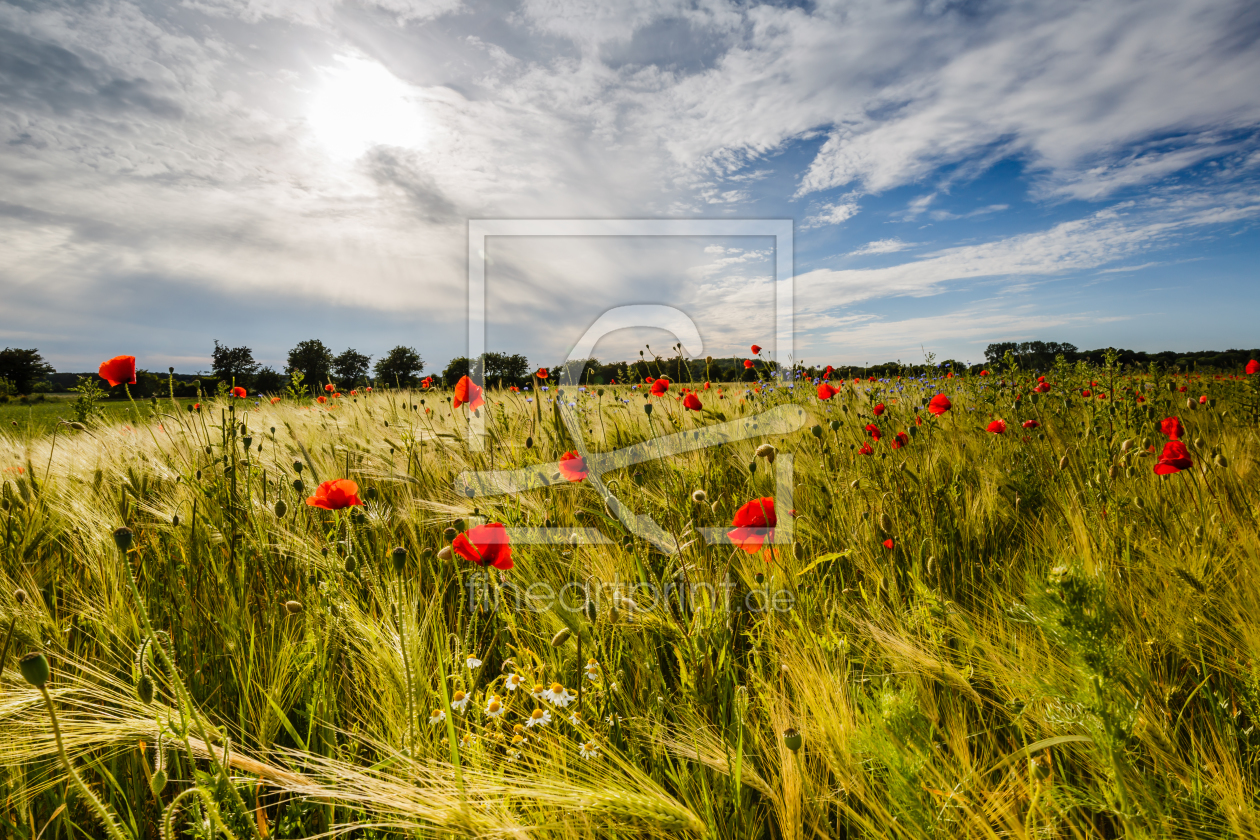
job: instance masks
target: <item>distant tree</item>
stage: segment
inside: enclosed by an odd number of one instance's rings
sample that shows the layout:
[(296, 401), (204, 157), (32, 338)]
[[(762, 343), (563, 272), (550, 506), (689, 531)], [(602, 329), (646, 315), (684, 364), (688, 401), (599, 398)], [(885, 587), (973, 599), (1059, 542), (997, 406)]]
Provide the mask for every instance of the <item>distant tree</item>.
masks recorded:
[(34, 384), (45, 376), (55, 372), (54, 368), (43, 360), (37, 349), (6, 348), (0, 354), (0, 377), (9, 381), (17, 393), (29, 394)]
[(448, 364), (442, 375), (445, 384), (449, 387), (457, 383), (460, 378), (470, 373), (470, 369), (469, 360), (465, 357), (461, 356), (451, 360)]
[(248, 388), (253, 384), (253, 377), (259, 366), (252, 356), (252, 350), (247, 346), (231, 347), (220, 344), (216, 339), (214, 343), (215, 347), (212, 353), (212, 369), (215, 376), (228, 383)]
[(500, 384), (504, 386), (521, 385), (530, 375), (529, 364), (527, 358), (520, 354), (486, 353), (484, 357), (485, 363), (485, 375), (487, 384)]
[(323, 385), (330, 380), (333, 356), (329, 348), (316, 338), (301, 342), (289, 352), (286, 373), (290, 375), (295, 371), (303, 373), (305, 387), (312, 390), (322, 391)]
[(392, 349), (376, 363), (374, 370), (377, 380), (386, 385), (405, 388), (417, 387), (419, 381), (419, 377), (424, 369), (424, 361), (414, 348), (400, 345)]
[(277, 394), (282, 391), (286, 383), (281, 374), (268, 366), (261, 369), (255, 374), (253, 387), (256, 392), (260, 393)]
[(332, 360), (332, 373), (334, 378), (339, 385), (345, 387), (354, 387), (367, 379), (371, 357), (360, 353), (352, 348), (348, 348)]
[(996, 365), (1001, 362), (1006, 352), (1015, 352), (1018, 347), (1017, 342), (999, 342), (989, 344), (984, 353), (986, 361), (989, 365)]

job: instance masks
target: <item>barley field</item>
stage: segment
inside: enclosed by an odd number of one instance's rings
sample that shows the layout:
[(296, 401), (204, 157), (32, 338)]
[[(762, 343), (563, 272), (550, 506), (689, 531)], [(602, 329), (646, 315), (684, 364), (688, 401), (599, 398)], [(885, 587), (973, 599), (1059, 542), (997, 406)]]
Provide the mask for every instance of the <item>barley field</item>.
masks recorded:
[[(699, 838), (1236, 838), (1260, 836), (1260, 504), (1259, 375), (1125, 370), (1113, 362), (1030, 372), (1010, 365), (977, 375), (712, 383), (507, 390), (358, 391), (324, 398), (161, 400), (134, 405), (130, 417), (40, 429), (0, 428), (3, 552), (0, 568), (0, 836), (16, 838)], [(726, 442), (632, 462), (598, 475), (577, 449), (596, 453), (725, 435)], [(469, 475), (527, 468), (533, 484), (493, 496)], [(627, 511), (652, 520), (664, 537), (652, 541), (626, 527)], [(485, 426), (484, 447), (470, 446), (469, 408)], [(774, 411), (794, 424), (750, 424)]]

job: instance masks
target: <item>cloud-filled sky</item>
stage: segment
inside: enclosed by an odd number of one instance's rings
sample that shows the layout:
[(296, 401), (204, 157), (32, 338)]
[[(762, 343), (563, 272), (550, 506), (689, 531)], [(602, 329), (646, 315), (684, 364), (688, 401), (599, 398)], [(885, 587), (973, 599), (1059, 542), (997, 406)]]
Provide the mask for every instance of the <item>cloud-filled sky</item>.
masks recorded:
[[(398, 343), (417, 347), (432, 369), (465, 352), (469, 219), (793, 219), (797, 360), (841, 364), (981, 357), (989, 341), (1035, 339), (1148, 350), (1255, 347), (1260, 296), (1260, 3), (1211, 0), (729, 2), (725, 0), (212, 0), (68, 2), (0, 2), (0, 346), (37, 347), (59, 370), (84, 370), (125, 352), (150, 369), (205, 370), (216, 338), (281, 368), (288, 349), (307, 337), (379, 356)], [(492, 237), (486, 244), (487, 346), (553, 364), (606, 308), (629, 303), (669, 303), (696, 321), (708, 355), (742, 354), (752, 342), (774, 348), (773, 238)], [(673, 337), (648, 330), (613, 333), (595, 351), (603, 359), (635, 358), (644, 341), (663, 349)]]

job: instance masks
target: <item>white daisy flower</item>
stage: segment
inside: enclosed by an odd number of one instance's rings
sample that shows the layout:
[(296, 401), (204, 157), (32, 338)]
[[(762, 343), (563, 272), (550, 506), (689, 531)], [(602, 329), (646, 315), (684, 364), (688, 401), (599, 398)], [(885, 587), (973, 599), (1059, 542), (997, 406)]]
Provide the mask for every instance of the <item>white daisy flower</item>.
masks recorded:
[(593, 741), (588, 741), (580, 746), (580, 756), (584, 759), (588, 759), (597, 758), (599, 755), (599, 748), (597, 743)]
[(456, 690), (452, 696), (451, 707), (456, 711), (463, 713), (470, 700), (469, 695), (462, 691)]
[(508, 691), (514, 691), (525, 683), (524, 678), (517, 674), (513, 673), (506, 677), (505, 686)]
[(472, 746), (475, 743), (476, 739), (471, 733), (465, 733), (461, 736), (460, 743), (461, 747), (467, 748)]
[(503, 715), (505, 708), (497, 695), (493, 695), (488, 701), (485, 711), (486, 716), (492, 718), (497, 718)]
[(514, 748), (522, 746), (528, 742), (528, 739), (524, 736), (520, 734), (517, 734), (513, 736), (511, 743)]
[(565, 687), (558, 683), (553, 683), (544, 695), (544, 698), (558, 707), (565, 707), (576, 698), (576, 695), (569, 693)]
[(432, 725), (436, 725), (445, 721), (446, 715), (444, 711), (438, 709), (434, 709), (428, 722)]
[(531, 696), (537, 700), (542, 700), (546, 698), (548, 690), (546, 685), (538, 684), (532, 689)]
[(476, 658), (470, 655), (466, 660), (466, 667), (471, 670), (474, 670), (482, 665), (482, 660)]
[(536, 726), (542, 727), (550, 723), (552, 719), (549, 711), (540, 708), (534, 710), (530, 717), (524, 725), (528, 728), (532, 728)]
[(587, 678), (592, 681), (598, 681), (600, 677), (600, 666), (594, 658), (590, 658), (585, 668)]
[(575, 712), (570, 715), (568, 719), (571, 724), (575, 727), (581, 727), (584, 723), (579, 712)]

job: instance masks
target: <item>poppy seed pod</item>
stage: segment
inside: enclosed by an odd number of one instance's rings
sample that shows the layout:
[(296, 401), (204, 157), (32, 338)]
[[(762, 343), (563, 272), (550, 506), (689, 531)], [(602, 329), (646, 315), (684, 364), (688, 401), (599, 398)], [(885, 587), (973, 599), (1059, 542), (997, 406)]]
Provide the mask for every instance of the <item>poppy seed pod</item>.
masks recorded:
[(802, 747), (803, 739), (799, 731), (794, 728), (789, 728), (783, 731), (784, 744), (793, 753), (797, 752)]
[(377, 499), (378, 495), (377, 487), (367, 487), (365, 494), (369, 501), (373, 501)]
[(294, 470), (299, 474), (303, 471), (304, 466), (303, 462), (299, 460), (295, 460), (293, 463)]
[(13, 592), (16, 603), (20, 606), (24, 604), (27, 599), (27, 593), (23, 589), (19, 588)]
[(25, 655), (20, 661), (20, 671), (24, 679), (32, 686), (38, 688), (43, 688), (50, 677), (50, 667), (46, 656), (40, 652), (33, 652)]
[(571, 635), (571, 630), (567, 627), (562, 629), (553, 636), (551, 640), (551, 646), (554, 648), (558, 648), (568, 641)]
[(698, 503), (703, 503), (707, 501), (707, 495), (703, 489), (698, 489), (692, 492), (692, 500)]
[(777, 455), (777, 450), (771, 443), (763, 443), (757, 447), (754, 453), (755, 457), (766, 459), (768, 463), (773, 463)]
[(292, 485), (295, 491), (301, 495), (304, 491), (304, 482), (299, 478), (293, 479)]
[(653, 407), (651, 403), (646, 403), (644, 406), (645, 413), (649, 415), (652, 413)]
[(289, 615), (295, 615), (301, 613), (304, 608), (302, 604), (295, 600), (289, 600), (284, 603), (285, 612)]
[(154, 683), (151, 677), (147, 674), (142, 674), (136, 684), (136, 690), (137, 698), (146, 705), (152, 704), (154, 696)]
[(241, 438), (242, 445), (245, 450), (251, 449), (252, 441), (252, 436), (245, 436)]
[(816, 424), (811, 427), (811, 433), (817, 438), (821, 438), (823, 434), (823, 429), (821, 425)]
[(832, 420), (829, 424), (830, 429), (833, 431), (838, 431), (840, 428), (840, 423), (836, 420)]
[(532, 436), (527, 436), (525, 443), (525, 448), (532, 448), (533, 442)]
[(399, 546), (390, 551), (394, 569), (396, 573), (401, 574), (405, 567), (407, 558), (407, 553), (405, 547)]
[(133, 543), (133, 532), (128, 528), (124, 526), (117, 529), (113, 532), (113, 537), (118, 549), (125, 554), (131, 547)]
[(457, 532), (464, 532), (466, 525), (465, 521), (461, 518), (462, 519), (457, 519), (453, 522), (453, 526)]
[(278, 499), (274, 506), (274, 512), (277, 518), (283, 518), (287, 512), (287, 505), (283, 499)]
[(453, 527), (447, 527), (443, 532), (444, 539), (448, 542), (453, 541), (459, 532)]

